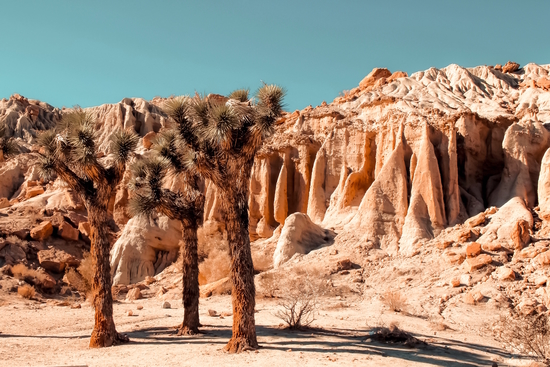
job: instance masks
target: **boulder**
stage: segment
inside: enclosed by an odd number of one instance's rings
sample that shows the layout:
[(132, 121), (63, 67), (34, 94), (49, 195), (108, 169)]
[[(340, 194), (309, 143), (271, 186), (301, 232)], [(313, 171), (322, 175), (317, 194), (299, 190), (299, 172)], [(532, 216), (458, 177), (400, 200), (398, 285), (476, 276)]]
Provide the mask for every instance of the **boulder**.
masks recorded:
[(463, 264), (466, 271), (470, 272), (470, 273), (485, 266), (485, 265), (491, 264), (492, 260), (491, 256), (486, 254), (482, 254), (475, 257), (469, 258), (466, 259)]
[(22, 229), (11, 233), (20, 239), (22, 240), (26, 240), (28, 237), (30, 233), (31, 232), (27, 229)]
[(550, 265), (550, 251), (546, 251), (538, 255), (533, 259), (534, 263), (540, 267), (544, 267)]
[(148, 276), (154, 276), (159, 266), (167, 266), (168, 257), (163, 255), (164, 261), (157, 262), (161, 253), (170, 254), (170, 258), (175, 260), (177, 252), (180, 247), (179, 242), (181, 238), (181, 222), (163, 216), (148, 218), (144, 216), (136, 216), (129, 220), (111, 250), (111, 267), (114, 285), (138, 283)]
[(232, 284), (229, 278), (225, 277), (214, 282), (206, 284), (200, 287), (200, 298), (207, 298), (213, 295), (223, 295), (231, 293)]
[(497, 279), (502, 281), (509, 280), (515, 280), (515, 272), (511, 269), (507, 267), (503, 266), (502, 266), (498, 268), (497, 268), (494, 273)]
[(459, 279), (460, 279), (460, 284), (466, 286), (471, 286), (472, 284), (472, 278), (470, 274), (462, 274)]
[(36, 196), (40, 195), (44, 193), (44, 190), (42, 186), (37, 186), (33, 187), (27, 188), (26, 193), (25, 195), (26, 199), (32, 198)]
[(6, 264), (13, 265), (22, 261), (26, 260), (26, 253), (24, 248), (17, 244), (9, 243), (1, 239), (0, 240), (0, 257), (3, 258)]
[(461, 280), (457, 278), (453, 278), (452, 280), (451, 278), (450, 285), (453, 287), (459, 287), (461, 285), (460, 281)]
[(491, 252), (498, 251), (502, 249), (502, 245), (500, 243), (496, 242), (490, 242), (482, 245), (482, 249), (485, 251)]
[(39, 263), (45, 269), (57, 273), (61, 273), (69, 266), (76, 267), (81, 263), (75, 257), (62, 250), (54, 248), (50, 248), (52, 249), (38, 251), (37, 255)]
[(464, 225), (472, 228), (478, 226), (482, 225), (486, 222), (487, 216), (485, 212), (482, 212), (468, 219), (464, 224)]
[(458, 264), (458, 265), (462, 264), (465, 259), (465, 254), (461, 253), (456, 253), (452, 251), (448, 251), (445, 255), (447, 260), (450, 264)]
[(90, 237), (91, 230), (89, 222), (80, 222), (78, 225), (78, 231), (87, 237)]
[(331, 231), (323, 229), (311, 221), (309, 217), (303, 213), (294, 213), (287, 217), (281, 232), (273, 257), (274, 267), (278, 267), (290, 259), (295, 253), (306, 254), (311, 251), (332, 242), (334, 235)]
[(342, 259), (337, 262), (337, 271), (343, 271), (352, 269), (353, 265), (353, 263), (348, 259)]
[(145, 149), (150, 149), (153, 143), (157, 136), (157, 133), (153, 132), (155, 131), (150, 131), (143, 137), (142, 142)]
[(1, 199), (0, 197), (0, 209), (2, 209), (10, 206), (9, 200), (6, 198), (2, 197)]
[(469, 257), (475, 257), (481, 253), (481, 246), (479, 243), (473, 242), (469, 244), (468, 244), (466, 248), (466, 256)]
[(512, 61), (508, 61), (502, 68), (502, 72), (505, 73), (512, 73), (520, 69), (520, 64), (517, 63)]
[(522, 199), (518, 197), (514, 197), (503, 205), (496, 214), (492, 215), (491, 222), (483, 229), (483, 235), (475, 241), (483, 245), (494, 242), (498, 242), (503, 246), (511, 250), (521, 249), (530, 242), (530, 237), (529, 230), (533, 224), (533, 216), (527, 207)]
[(140, 289), (137, 287), (135, 287), (128, 291), (126, 298), (126, 300), (130, 301), (133, 300), (137, 300), (142, 298), (142, 295)]
[(30, 235), (32, 239), (40, 241), (44, 240), (51, 236), (53, 233), (53, 226), (51, 222), (49, 221), (44, 221), (39, 224), (39, 225), (35, 227), (30, 231)]
[(68, 223), (64, 221), (59, 227), (58, 230), (58, 235), (67, 240), (77, 241), (79, 238), (79, 231), (73, 227)]

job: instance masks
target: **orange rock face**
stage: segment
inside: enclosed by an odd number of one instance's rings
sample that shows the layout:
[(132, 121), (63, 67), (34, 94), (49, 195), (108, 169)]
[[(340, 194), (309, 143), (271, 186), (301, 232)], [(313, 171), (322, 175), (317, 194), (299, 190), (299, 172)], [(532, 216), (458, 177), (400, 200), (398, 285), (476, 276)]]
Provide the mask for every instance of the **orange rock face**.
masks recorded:
[(359, 84), (359, 88), (362, 89), (366, 89), (370, 87), (373, 87), (377, 81), (378, 80), (382, 78), (389, 78), (392, 74), (388, 69), (384, 68), (374, 68)]
[(36, 187), (31, 187), (27, 189), (26, 196), (25, 196), (27, 199), (40, 195), (44, 193), (44, 191), (43, 187), (39, 186), (34, 186)]
[(77, 241), (79, 238), (79, 231), (66, 222), (64, 222), (59, 226), (58, 230), (58, 234), (63, 238), (68, 240)]
[(152, 131), (148, 133), (143, 137), (142, 141), (144, 148), (149, 149), (150, 149), (153, 143), (153, 142), (157, 135), (158, 134), (153, 131)]
[(475, 257), (469, 258), (467, 258), (464, 262), (464, 267), (466, 271), (471, 272), (472, 272), (481, 268), (491, 263), (492, 259), (490, 255), (484, 254), (482, 254)]
[(37, 240), (44, 240), (51, 236), (53, 233), (53, 226), (51, 222), (49, 221), (44, 221), (39, 224), (39, 225), (35, 227), (30, 231), (30, 235), (32, 239)]
[(54, 248), (46, 250), (42, 250), (38, 252), (38, 259), (41, 266), (45, 269), (56, 273), (60, 273), (64, 271), (68, 266), (77, 266), (79, 263), (79, 261), (69, 254), (64, 251), (57, 249)]
[(481, 246), (479, 243), (473, 242), (466, 247), (466, 253), (467, 257), (475, 257), (481, 253)]
[(511, 61), (508, 61), (502, 68), (502, 72), (505, 73), (510, 73), (514, 72), (518, 70), (520, 66), (519, 64)]

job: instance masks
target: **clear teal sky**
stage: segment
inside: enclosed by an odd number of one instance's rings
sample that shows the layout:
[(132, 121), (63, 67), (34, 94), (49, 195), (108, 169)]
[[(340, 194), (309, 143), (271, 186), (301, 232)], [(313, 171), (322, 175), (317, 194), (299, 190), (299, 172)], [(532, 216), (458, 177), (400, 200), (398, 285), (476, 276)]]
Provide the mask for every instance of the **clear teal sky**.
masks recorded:
[(288, 90), (287, 109), (292, 110), (331, 101), (343, 90), (353, 88), (373, 67), (387, 67), (392, 71), (403, 70), (409, 73), (455, 63), (465, 66), (502, 63), (512, 59), (523, 65), (528, 62), (550, 64), (550, 1), (458, 0), (301, 1), (297, 0), (164, 1), (122, 0), (100, 1), (17, 0), (1, 2), (0, 98), (17, 92), (29, 98), (43, 100), (55, 106), (88, 106), (117, 102), (125, 97), (151, 97), (198, 92), (213, 92), (223, 94), (240, 87), (258, 88), (261, 80), (282, 85)]

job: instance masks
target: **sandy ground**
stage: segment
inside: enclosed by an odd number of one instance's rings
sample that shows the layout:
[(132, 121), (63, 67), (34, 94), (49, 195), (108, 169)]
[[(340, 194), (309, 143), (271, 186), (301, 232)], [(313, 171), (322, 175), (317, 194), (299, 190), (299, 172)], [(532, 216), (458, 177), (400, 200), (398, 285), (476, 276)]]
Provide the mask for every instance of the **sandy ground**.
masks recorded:
[[(266, 366), (485, 366), (525, 365), (500, 348), (491, 338), (481, 335), (473, 328), (434, 331), (434, 324), (421, 318), (381, 310), (378, 304), (351, 297), (342, 302), (341, 298), (324, 298), (313, 330), (293, 331), (280, 327), (281, 320), (274, 316), (278, 306), (275, 300), (258, 298), (256, 320), (260, 350), (234, 355), (222, 351), (231, 334), (232, 317), (208, 317), (209, 308), (220, 313), (230, 311), (230, 296), (217, 296), (201, 300), (201, 319), (204, 335), (178, 338), (173, 327), (181, 321), (183, 311), (180, 301), (171, 301), (172, 309), (162, 309), (160, 299), (149, 299), (115, 303), (115, 319), (119, 331), (128, 334), (132, 341), (128, 344), (102, 349), (88, 349), (88, 339), (93, 323), (93, 310), (85, 303), (80, 310), (8, 296), (0, 298), (0, 366), (241, 366), (245, 365)], [(409, 348), (399, 344), (388, 344), (371, 341), (372, 327), (396, 321), (401, 329), (411, 332), (418, 338), (427, 342), (427, 347)], [(127, 316), (127, 310), (132, 310), (133, 316)], [(143, 305), (142, 311), (136, 308)]]

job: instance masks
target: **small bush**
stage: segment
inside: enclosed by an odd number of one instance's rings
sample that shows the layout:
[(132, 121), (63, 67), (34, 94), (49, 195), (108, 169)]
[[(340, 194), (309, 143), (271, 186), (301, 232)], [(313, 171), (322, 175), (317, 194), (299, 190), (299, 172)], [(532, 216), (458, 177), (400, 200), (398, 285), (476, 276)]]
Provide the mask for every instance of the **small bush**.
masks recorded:
[(399, 328), (397, 322), (393, 321), (387, 326), (380, 326), (374, 329), (373, 339), (385, 343), (400, 343), (406, 346), (410, 347), (414, 347), (426, 345), (426, 343), (416, 338), (411, 334)]
[(11, 271), (14, 277), (18, 279), (24, 280), (32, 284), (37, 285), (44, 284), (45, 281), (47, 281), (46, 275), (39, 272), (33, 269), (27, 268), (24, 264), (20, 263), (11, 267)]
[(83, 257), (83, 259), (77, 269), (78, 273), (82, 276), (84, 280), (87, 284), (88, 285), (88, 289), (91, 289), (91, 286), (93, 282), (94, 272), (93, 266), (92, 259), (89, 253), (85, 253)]
[[(223, 236), (223, 232), (220, 230), (214, 230), (211, 228), (199, 228), (197, 233), (198, 237), (198, 249), (199, 259), (204, 259), (199, 265), (199, 273), (200, 271), (199, 281), (201, 285), (214, 282), (225, 277), (229, 276), (230, 268), (230, 259), (228, 251), (229, 247), (227, 240)], [(182, 259), (178, 260), (178, 264), (182, 264)]]
[(36, 292), (34, 287), (29, 285), (23, 285), (18, 288), (18, 294), (22, 297), (27, 299), (31, 299), (35, 296)]
[(510, 317), (501, 316), (499, 320), (493, 326), (493, 334), (496, 340), (504, 344), (505, 348), (511, 351), (516, 352), (536, 358), (540, 362), (550, 367), (550, 325), (549, 316), (545, 314), (533, 315), (524, 315), (519, 313), (515, 313)]
[(92, 259), (89, 253), (85, 253), (81, 262), (77, 269), (78, 273), (82, 276), (83, 282), (78, 285), (77, 288), (80, 291), (84, 292), (86, 299), (93, 300), (95, 295), (92, 292), (92, 287), (94, 274), (93, 263)]
[(259, 289), (261, 293), (264, 297), (271, 298), (276, 298), (276, 292), (279, 290), (278, 283), (273, 272), (268, 272), (264, 273), (261, 273), (258, 277)]
[(68, 269), (65, 274), (67, 281), (71, 286), (75, 288), (80, 292), (84, 294), (86, 294), (91, 288), (91, 287), (81, 274), (73, 268), (68, 268)]
[(231, 260), (227, 251), (223, 250), (213, 249), (208, 255), (208, 256), (203, 262), (199, 264), (199, 271), (202, 276), (203, 282), (205, 282), (200, 285), (211, 283), (228, 276), (230, 271)]
[(315, 272), (295, 272), (295, 277), (289, 274), (282, 280), (279, 287), (280, 299), (278, 304), (281, 308), (274, 315), (284, 321), (290, 329), (300, 329), (310, 326), (315, 319), (320, 297), (323, 293), (323, 282), (319, 271)]
[(387, 306), (391, 311), (395, 312), (399, 312), (404, 311), (405, 307), (407, 306), (407, 302), (406, 297), (402, 295), (399, 291), (387, 290), (381, 297), (383, 304)]

